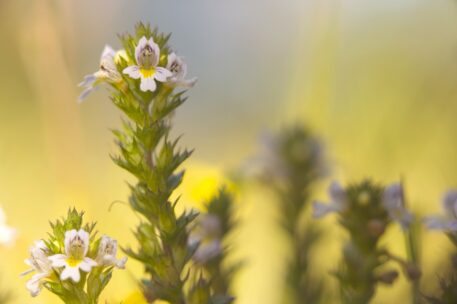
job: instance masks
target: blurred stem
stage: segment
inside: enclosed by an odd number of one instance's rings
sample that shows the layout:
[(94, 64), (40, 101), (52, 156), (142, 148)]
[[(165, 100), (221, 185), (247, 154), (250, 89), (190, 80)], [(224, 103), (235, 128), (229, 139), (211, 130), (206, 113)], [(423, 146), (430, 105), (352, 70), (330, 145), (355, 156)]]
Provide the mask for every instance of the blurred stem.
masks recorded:
[[(418, 228), (414, 220), (409, 229), (405, 230), (404, 233), (405, 244), (407, 255), (407, 260), (411, 263), (417, 267), (419, 267), (420, 261), (418, 246), (417, 239), (418, 241)], [(411, 303), (413, 304), (417, 304), (421, 303), (420, 284), (420, 278), (412, 280), (411, 285), (412, 300)]]

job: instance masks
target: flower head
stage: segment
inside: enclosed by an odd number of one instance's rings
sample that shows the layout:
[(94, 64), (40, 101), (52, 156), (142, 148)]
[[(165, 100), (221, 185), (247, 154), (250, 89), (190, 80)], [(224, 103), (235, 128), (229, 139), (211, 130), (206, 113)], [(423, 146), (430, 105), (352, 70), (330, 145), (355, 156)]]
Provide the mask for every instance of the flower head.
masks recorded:
[(432, 230), (440, 230), (448, 232), (457, 232), (457, 190), (449, 190), (444, 196), (442, 201), (443, 207), (445, 214), (444, 216), (430, 216), (425, 218), (425, 223), (428, 228)]
[(0, 245), (4, 245), (8, 246), (12, 245), (16, 238), (17, 234), (17, 230), (6, 225), (6, 216), (2, 208), (0, 206)]
[(347, 203), (347, 196), (346, 192), (338, 182), (334, 181), (329, 187), (328, 192), (331, 202), (327, 204), (317, 201), (313, 203), (313, 216), (316, 218), (321, 218), (329, 213), (338, 212), (342, 212), (346, 209)]
[(407, 229), (410, 225), (413, 219), (413, 215), (407, 210), (405, 206), (404, 191), (402, 185), (399, 183), (395, 183), (386, 187), (384, 191), (383, 198), (383, 203), (388, 212), (391, 219), (399, 223), (403, 229)]
[(48, 277), (52, 274), (52, 267), (51, 263), (48, 258), (48, 249), (45, 244), (44, 241), (40, 240), (35, 242), (34, 246), (30, 247), (30, 258), (26, 259), (25, 263), (33, 268), (21, 274), (23, 276), (32, 272), (36, 272), (32, 277), (26, 284), (26, 288), (29, 290), (30, 294), (34, 297), (40, 293), (44, 279)]
[(79, 85), (80, 87), (84, 87), (84, 90), (80, 96), (78, 101), (82, 101), (84, 99), (93, 91), (98, 87), (98, 85), (105, 81), (112, 84), (118, 83), (122, 81), (122, 76), (118, 71), (116, 66), (115, 59), (120, 50), (117, 54), (109, 45), (106, 45), (102, 53), (100, 61), (100, 66), (99, 70), (92, 74), (85, 76), (83, 81)]
[(89, 233), (82, 229), (78, 230), (73, 229), (65, 233), (65, 254), (57, 254), (49, 257), (53, 267), (57, 268), (64, 267), (64, 268), (60, 275), (61, 280), (66, 280), (70, 278), (75, 282), (80, 282), (80, 270), (84, 272), (90, 272), (93, 267), (98, 265), (92, 258), (86, 257), (89, 247)]
[(128, 75), (134, 79), (140, 79), (140, 89), (144, 92), (150, 91), (152, 92), (156, 90), (156, 81), (163, 82), (167, 81), (167, 78), (173, 75), (170, 71), (162, 67), (158, 67), (160, 56), (160, 50), (158, 45), (154, 42), (153, 38), (147, 39), (143, 35), (135, 49), (135, 57), (137, 65), (128, 66), (123, 71), (123, 73)]
[(127, 261), (127, 257), (123, 257), (123, 258), (118, 260), (116, 257), (117, 253), (117, 241), (113, 239), (108, 236), (104, 235), (100, 241), (98, 252), (96, 259), (97, 264), (100, 266), (114, 266), (123, 270)]
[(168, 79), (167, 83), (175, 87), (179, 87), (190, 88), (194, 86), (198, 79), (195, 77), (191, 79), (185, 79), (187, 75), (187, 65), (182, 58), (178, 56), (173, 52), (168, 55), (167, 64), (167, 69), (173, 74)]

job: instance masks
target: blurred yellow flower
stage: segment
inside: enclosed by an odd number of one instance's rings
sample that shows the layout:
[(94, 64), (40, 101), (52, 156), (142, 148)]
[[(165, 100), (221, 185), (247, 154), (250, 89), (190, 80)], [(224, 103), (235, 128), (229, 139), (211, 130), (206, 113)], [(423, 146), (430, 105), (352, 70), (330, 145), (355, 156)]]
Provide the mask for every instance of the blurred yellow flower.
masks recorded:
[(123, 304), (148, 304), (148, 303), (143, 294), (140, 290), (136, 290), (128, 295), (126, 299), (121, 303)]

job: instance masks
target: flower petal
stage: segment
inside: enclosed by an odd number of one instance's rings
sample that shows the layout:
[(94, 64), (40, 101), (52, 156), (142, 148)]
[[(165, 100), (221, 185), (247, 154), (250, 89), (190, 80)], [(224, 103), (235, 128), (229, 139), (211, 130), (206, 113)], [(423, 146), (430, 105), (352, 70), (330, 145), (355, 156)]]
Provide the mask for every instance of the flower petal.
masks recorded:
[(67, 256), (62, 254), (55, 254), (57, 255), (50, 256), (47, 258), (51, 261), (52, 267), (62, 267), (67, 265), (66, 259), (67, 261)]
[(149, 77), (145, 78), (141, 77), (140, 89), (144, 92), (151, 91), (151, 92), (155, 91), (156, 87), (156, 85), (155, 81), (153, 77)]
[(96, 80), (96, 76), (93, 74), (89, 74), (91, 75), (85, 75), (83, 81), (77, 85), (80, 87), (83, 87), (92, 86), (93, 84)]
[(115, 266), (120, 269), (125, 269), (125, 265), (128, 259), (127, 257), (123, 257), (123, 258), (116, 261)]
[(78, 283), (80, 280), (80, 276), (79, 267), (74, 267), (66, 266), (64, 270), (62, 272), (60, 276), (61, 280), (66, 280), (70, 278), (73, 282)]
[(194, 78), (187, 80), (178, 81), (174, 82), (174, 86), (179, 87), (181, 87), (187, 89), (191, 88), (195, 85), (199, 78), (195, 77)]
[(448, 220), (445, 219), (441, 217), (435, 216), (432, 216), (424, 218), (424, 224), (426, 225), (428, 229), (433, 230), (441, 230), (443, 231), (447, 230), (448, 224)]
[(313, 217), (316, 218), (321, 218), (330, 213), (338, 212), (341, 211), (339, 205), (335, 203), (325, 204), (321, 202), (317, 201), (313, 202)]
[(49, 275), (48, 273), (39, 273), (32, 276), (32, 278), (26, 282), (26, 287), (30, 293), (32, 297), (34, 297), (38, 295), (40, 293), (41, 289), (41, 280)]
[(159, 81), (161, 82), (165, 82), (167, 79), (167, 78), (172, 76), (172, 73), (168, 70), (162, 67), (156, 67), (156, 73), (154, 74), (154, 78)]
[(100, 61), (101, 61), (105, 58), (109, 56), (113, 58), (114, 58), (115, 54), (116, 56), (116, 51), (109, 45), (105, 45), (105, 46), (102, 53)]
[(141, 52), (148, 42), (145, 36), (143, 36), (139, 41), (135, 49), (135, 56), (137, 63), (138, 63)]
[(126, 67), (123, 71), (123, 73), (128, 75), (132, 78), (135, 79), (139, 79), (141, 76), (141, 74), (138, 66), (128, 66), (130, 67)]
[(97, 266), (97, 263), (93, 260), (89, 258), (86, 257), (78, 266), (82, 271), (86, 272), (90, 272), (92, 268), (93, 267)]

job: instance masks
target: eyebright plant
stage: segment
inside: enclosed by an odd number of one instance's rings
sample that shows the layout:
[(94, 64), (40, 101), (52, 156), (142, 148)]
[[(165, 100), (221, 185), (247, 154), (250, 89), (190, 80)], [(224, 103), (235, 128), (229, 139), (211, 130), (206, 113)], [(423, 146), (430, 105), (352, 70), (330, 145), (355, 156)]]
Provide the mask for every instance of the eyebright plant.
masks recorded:
[(197, 275), (195, 287), (191, 292), (192, 299), (192, 303), (207, 303), (212, 294), (213, 299), (217, 299), (217, 303), (232, 303), (234, 299), (231, 295), (230, 291), (234, 275), (241, 266), (241, 263), (228, 263), (227, 260), (230, 250), (227, 244), (227, 239), (232, 233), (236, 226), (236, 222), (234, 218), (234, 196), (225, 188), (221, 188), (218, 194), (211, 198), (205, 205), (204, 212), (199, 215), (196, 222), (196, 226), (192, 231), (189, 238), (190, 247), (199, 246), (193, 257), (193, 260), (198, 270), (195, 274)]
[(318, 202), (314, 202), (314, 217), (321, 217), (332, 212), (339, 214), (339, 223), (349, 234), (349, 239), (344, 246), (342, 261), (339, 267), (334, 273), (339, 282), (341, 299), (342, 303), (360, 304), (369, 302), (374, 296), (378, 283), (392, 284), (398, 276), (398, 272), (394, 269), (389, 269), (388, 261), (397, 262), (410, 280), (417, 280), (420, 276), (420, 272), (416, 265), (390, 253), (387, 248), (380, 247), (379, 241), (391, 221), (398, 221), (405, 229), (411, 221), (412, 215), (405, 209), (401, 186), (396, 185), (385, 188), (368, 180), (353, 184), (345, 188), (334, 182), (330, 185), (329, 192), (331, 203), (325, 204)]
[(251, 161), (254, 167), (255, 176), (269, 189), (273, 191), (279, 204), (280, 220), (280, 226), (289, 238), (291, 252), (291, 256), (288, 260), (286, 274), (286, 288), (283, 294), (283, 302), (288, 303), (318, 303), (323, 301), (324, 291), (322, 281), (313, 273), (310, 253), (321, 235), (320, 231), (311, 220), (310, 213), (310, 196), (316, 183), (322, 179), (328, 171), (325, 160), (322, 143), (306, 128), (298, 124), (284, 129), (276, 134), (263, 134), (260, 154)]
[(446, 234), (454, 246), (453, 251), (450, 257), (450, 266), (446, 275), (439, 277), (439, 290), (438, 295), (425, 297), (428, 303), (435, 304), (446, 304), (457, 303), (457, 292), (456, 288), (457, 284), (457, 190), (450, 190), (443, 196), (442, 203), (444, 211), (444, 215), (435, 215), (426, 217), (424, 221), (429, 230), (439, 231)]
[[(195, 85), (196, 79), (187, 79), (187, 65), (168, 45), (169, 35), (164, 35), (149, 26), (139, 23), (134, 35), (125, 34), (120, 36), (123, 49), (116, 51), (103, 51), (100, 70), (88, 76), (82, 85), (86, 91), (90, 91), (103, 82), (111, 88), (111, 101), (124, 113), (125, 117), (122, 129), (113, 131), (120, 154), (111, 157), (117, 165), (134, 175), (137, 179), (136, 184), (129, 185), (131, 192), (129, 203), (132, 209), (143, 216), (135, 231), (135, 236), (138, 242), (138, 248), (129, 248), (125, 250), (128, 255), (142, 263), (147, 275), (141, 282), (146, 298), (151, 302), (159, 299), (174, 303), (189, 303), (186, 285), (189, 263), (198, 245), (189, 246), (189, 226), (198, 214), (193, 211), (178, 214), (175, 209), (179, 199), (171, 197), (181, 183), (185, 172), (179, 167), (191, 155), (191, 151), (178, 149), (179, 138), (172, 139), (171, 133), (173, 112), (186, 101), (183, 89), (187, 89)], [(83, 92), (82, 98), (88, 94)]]
[(32, 268), (22, 274), (23, 276), (34, 273), (26, 283), (26, 287), (32, 296), (37, 296), (44, 287), (59, 297), (64, 303), (77, 304), (96, 304), (102, 291), (110, 281), (114, 268), (125, 269), (126, 257), (119, 260), (116, 258), (117, 250), (117, 241), (105, 235), (98, 237), (95, 229), (96, 223), (89, 223), (83, 224), (83, 213), (73, 209), (68, 211), (66, 217), (51, 223), (52, 231), (48, 234), (48, 238), (37, 241), (30, 249), (30, 257), (24, 262)]

